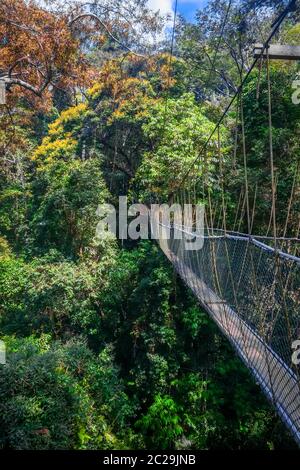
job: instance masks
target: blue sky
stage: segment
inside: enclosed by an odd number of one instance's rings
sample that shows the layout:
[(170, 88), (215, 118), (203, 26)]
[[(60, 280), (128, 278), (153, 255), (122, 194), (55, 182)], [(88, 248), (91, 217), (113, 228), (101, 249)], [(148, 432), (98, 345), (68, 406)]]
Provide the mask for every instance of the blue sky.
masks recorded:
[(196, 10), (201, 9), (204, 7), (207, 2), (207, 0), (178, 0), (178, 9), (179, 11), (187, 20), (191, 21), (195, 18), (194, 17)]
[[(192, 21), (194, 17), (196, 10), (203, 8), (207, 4), (208, 0), (178, 0), (178, 10), (187, 20)], [(172, 12), (174, 8), (175, 2), (174, 0), (148, 0), (148, 3), (151, 8), (156, 11), (159, 10), (163, 14), (170, 12)]]

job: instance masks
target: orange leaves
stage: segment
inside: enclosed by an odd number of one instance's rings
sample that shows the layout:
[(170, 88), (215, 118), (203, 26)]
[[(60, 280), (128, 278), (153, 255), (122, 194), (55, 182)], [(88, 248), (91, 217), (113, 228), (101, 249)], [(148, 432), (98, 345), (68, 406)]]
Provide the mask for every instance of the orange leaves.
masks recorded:
[(102, 100), (102, 105), (105, 100), (112, 111), (108, 120), (108, 124), (112, 124), (113, 121), (123, 119), (143, 119), (145, 115), (155, 101), (161, 97), (165, 91), (175, 86), (180, 75), (177, 70), (176, 75), (172, 73), (173, 68), (179, 67), (179, 63), (178, 59), (173, 58), (166, 54), (160, 54), (146, 59), (130, 54), (124, 59), (116, 59), (106, 62), (99, 73), (99, 76), (95, 84), (87, 92), (88, 97), (93, 100)]
[[(29, 3), (22, 0), (3, 1), (0, 5), (0, 43), (1, 47), (0, 62), (0, 70), (7, 75), (9, 86), (13, 93), (10, 97), (24, 95), (29, 99), (32, 94), (40, 97), (47, 93), (43, 106), (51, 104), (51, 95), (48, 88), (49, 85), (60, 88), (75, 88), (77, 83), (81, 80), (87, 69), (79, 49), (79, 42), (73, 37), (68, 25), (67, 19), (63, 16), (58, 17), (51, 13), (38, 7), (33, 1)], [(32, 105), (37, 104), (32, 97)]]
[[(102, 100), (102, 105), (105, 102), (110, 109), (109, 116), (107, 123), (111, 125), (113, 121), (125, 118), (135, 118), (142, 114), (146, 101), (148, 102), (151, 97), (155, 96), (150, 82), (144, 76), (131, 76), (122, 69), (122, 61), (118, 60), (112, 60), (105, 63), (99, 74), (97, 81), (87, 92), (88, 97), (93, 100)], [(127, 58), (126, 67), (131, 67), (135, 70), (136, 64), (142, 60), (132, 55)]]
[[(0, 155), (7, 155), (17, 149), (24, 147), (22, 132), (30, 136), (34, 117), (39, 113), (47, 114), (52, 108), (54, 95), (58, 89), (61, 95), (63, 91), (69, 96), (74, 96), (77, 89), (82, 86), (91, 83), (95, 76), (90, 70), (81, 52), (79, 42), (72, 34), (68, 24), (68, 18), (62, 14), (58, 16), (38, 7), (34, 1), (14, 0), (1, 0), (0, 5), (0, 73), (6, 77), (7, 89), (7, 107), (1, 109), (0, 128)], [(70, 141), (66, 143), (62, 142), (62, 148), (48, 149), (51, 156), (73, 150), (75, 143)]]

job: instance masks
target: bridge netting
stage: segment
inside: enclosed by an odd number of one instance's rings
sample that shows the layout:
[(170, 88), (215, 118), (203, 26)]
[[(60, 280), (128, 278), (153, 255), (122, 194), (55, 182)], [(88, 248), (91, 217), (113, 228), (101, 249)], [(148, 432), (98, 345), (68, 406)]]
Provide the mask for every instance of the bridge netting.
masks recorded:
[(201, 304), (208, 312), (230, 341), (257, 381), (299, 443), (300, 443), (300, 392), (299, 369), (295, 361), (294, 339), (299, 337), (300, 327), (300, 258), (277, 250), (262, 242), (246, 235), (226, 233), (222, 230), (214, 230), (213, 234), (207, 231), (203, 237), (203, 247), (197, 250), (186, 250), (184, 235), (189, 231), (182, 226), (183, 238), (174, 237), (175, 227), (169, 227), (170, 237), (165, 232), (166, 226), (161, 225), (160, 246), (186, 284), (191, 288)]

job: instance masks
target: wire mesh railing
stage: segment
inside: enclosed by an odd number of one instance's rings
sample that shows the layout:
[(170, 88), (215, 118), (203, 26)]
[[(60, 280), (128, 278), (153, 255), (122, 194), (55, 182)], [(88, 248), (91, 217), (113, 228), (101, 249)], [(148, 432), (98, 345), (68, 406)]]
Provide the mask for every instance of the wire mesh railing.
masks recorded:
[[(203, 247), (199, 250), (186, 250), (185, 239), (173, 236), (178, 228), (168, 227), (171, 237), (161, 235), (160, 246), (181, 276), (232, 343), (244, 362), (250, 369), (296, 439), (300, 444), (300, 386), (298, 366), (293, 362), (293, 342), (299, 338), (300, 330), (300, 258), (275, 249), (259, 240), (242, 234), (225, 233), (221, 230), (205, 231), (203, 238)], [(162, 231), (167, 227), (161, 226)]]

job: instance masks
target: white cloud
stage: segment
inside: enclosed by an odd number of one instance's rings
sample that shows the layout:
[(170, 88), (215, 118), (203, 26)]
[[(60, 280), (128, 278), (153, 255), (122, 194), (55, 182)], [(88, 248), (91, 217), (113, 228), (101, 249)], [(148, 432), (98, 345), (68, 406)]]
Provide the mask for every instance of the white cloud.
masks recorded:
[(154, 11), (160, 11), (160, 14), (164, 15), (169, 13), (169, 14), (173, 12), (172, 4), (172, 0), (148, 0), (148, 6)]

